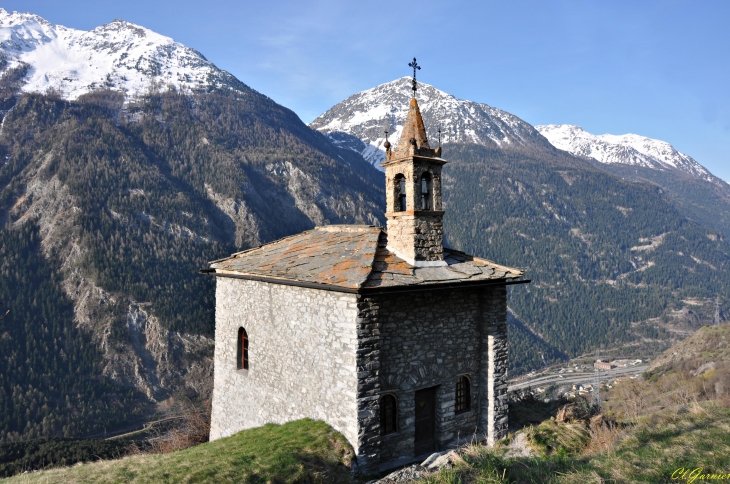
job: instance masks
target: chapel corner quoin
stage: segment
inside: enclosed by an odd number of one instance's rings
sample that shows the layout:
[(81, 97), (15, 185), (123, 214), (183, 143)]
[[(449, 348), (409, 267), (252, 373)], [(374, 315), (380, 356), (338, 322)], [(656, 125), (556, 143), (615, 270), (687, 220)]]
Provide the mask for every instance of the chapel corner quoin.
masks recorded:
[(249, 428), (308, 417), (323, 420), (344, 435), (354, 447), (358, 472), (373, 473), (409, 463), (429, 454), (475, 440), (493, 444), (507, 435), (507, 285), (526, 283), (524, 272), (444, 247), (441, 187), (441, 147), (430, 148), (416, 98), (414, 93), (398, 146), (394, 151), (386, 142), (385, 174), (387, 231), (375, 226), (341, 225), (323, 226), (212, 262), (203, 272), (216, 276), (215, 363), (210, 439), (215, 440)]

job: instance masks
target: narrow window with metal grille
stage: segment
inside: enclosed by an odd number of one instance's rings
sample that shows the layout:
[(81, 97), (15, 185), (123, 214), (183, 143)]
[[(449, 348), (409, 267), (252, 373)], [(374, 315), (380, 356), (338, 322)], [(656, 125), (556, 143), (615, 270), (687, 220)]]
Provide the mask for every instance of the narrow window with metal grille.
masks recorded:
[(406, 211), (407, 207), (406, 190), (406, 183), (404, 178), (403, 178), (399, 180), (400, 192), (400, 211)]
[(249, 343), (247, 334), (244, 328), (240, 327), (238, 331), (237, 352), (237, 369), (243, 369), (248, 370), (249, 366), (249, 362), (248, 351)]
[(432, 187), (431, 189), (432, 184), (431, 177), (429, 173), (423, 173), (421, 180), (421, 210), (432, 210), (431, 195)]
[(380, 400), (380, 430), (382, 435), (390, 434), (396, 432), (397, 412), (396, 398), (392, 395), (383, 395)]
[(406, 182), (405, 178), (403, 174), (398, 174), (395, 178), (395, 211), (404, 211), (407, 209), (406, 190)]
[(456, 386), (456, 398), (455, 413), (462, 413), (470, 410), (471, 401), (470, 400), (470, 382), (468, 377), (462, 375), (458, 378)]

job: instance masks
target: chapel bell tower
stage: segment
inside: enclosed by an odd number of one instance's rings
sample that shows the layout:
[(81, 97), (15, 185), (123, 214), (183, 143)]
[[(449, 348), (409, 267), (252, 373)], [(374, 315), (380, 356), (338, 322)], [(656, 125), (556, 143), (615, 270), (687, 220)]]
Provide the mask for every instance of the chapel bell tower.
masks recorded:
[(385, 168), (386, 184), (386, 210), (388, 241), (388, 248), (402, 259), (417, 267), (442, 266), (447, 264), (443, 259), (443, 217), (441, 185), (441, 170), (446, 161), (441, 158), (441, 147), (434, 149), (430, 148), (420, 110), (415, 96), (417, 88), (416, 77), (416, 70), (420, 68), (415, 59), (408, 65), (414, 69), (412, 90), (413, 95), (397, 148), (393, 151), (389, 142), (385, 141), (386, 155), (385, 161), (381, 165)]

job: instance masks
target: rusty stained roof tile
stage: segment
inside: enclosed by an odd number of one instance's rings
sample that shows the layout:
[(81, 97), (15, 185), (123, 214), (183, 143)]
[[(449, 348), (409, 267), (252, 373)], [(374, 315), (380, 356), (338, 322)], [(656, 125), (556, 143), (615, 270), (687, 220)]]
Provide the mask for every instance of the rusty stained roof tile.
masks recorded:
[(337, 286), (352, 289), (364, 287), (387, 287), (489, 280), (514, 279), (524, 275), (523, 271), (503, 266), (450, 249), (444, 249), (446, 266), (436, 267), (414, 267), (385, 248), (387, 244), (387, 234), (379, 227), (359, 225), (332, 225), (320, 227), (255, 248), (234, 254), (227, 258), (211, 262), (210, 267), (218, 272)]
[(211, 268), (224, 272), (304, 282), (327, 284), (356, 289), (371, 271), (376, 245), (381, 232), (380, 228), (368, 226), (325, 226), (273, 242), (257, 248), (235, 254), (228, 258), (211, 263)]

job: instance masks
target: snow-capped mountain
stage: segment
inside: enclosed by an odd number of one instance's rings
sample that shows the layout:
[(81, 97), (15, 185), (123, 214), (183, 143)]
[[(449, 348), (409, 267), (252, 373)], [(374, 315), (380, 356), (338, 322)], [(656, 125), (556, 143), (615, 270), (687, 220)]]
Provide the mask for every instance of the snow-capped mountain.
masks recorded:
[(30, 66), (22, 90), (26, 92), (39, 92), (56, 91), (67, 99), (75, 99), (89, 91), (106, 88), (124, 91), (128, 97), (148, 92), (154, 86), (165, 88), (170, 85), (186, 91), (197, 91), (228, 84), (234, 77), (219, 69), (198, 52), (153, 31), (119, 19), (89, 31), (84, 31), (53, 24), (34, 14), (13, 12), (0, 9), (0, 59), (6, 68), (18, 67), (24, 63)]
[[(337, 104), (314, 120), (309, 126), (329, 136), (334, 143), (361, 153), (367, 160), (379, 169), (379, 163), (384, 160), (385, 129), (389, 131), (389, 141), (396, 146), (403, 127), (412, 93), (410, 77), (404, 77), (356, 94)], [(532, 126), (512, 114), (480, 103), (459, 99), (430, 85), (419, 82), (416, 96), (424, 121), (431, 146), (437, 146), (440, 127), (442, 143), (471, 143), (506, 148), (545, 142)]]
[(717, 180), (711, 173), (691, 157), (676, 150), (673, 146), (666, 142), (633, 134), (619, 135), (606, 134), (597, 136), (584, 131), (581, 127), (564, 124), (535, 126), (535, 129), (548, 139), (556, 148), (569, 152), (575, 155), (589, 157), (606, 164), (616, 164), (633, 165), (660, 170), (678, 170), (708, 181)]

